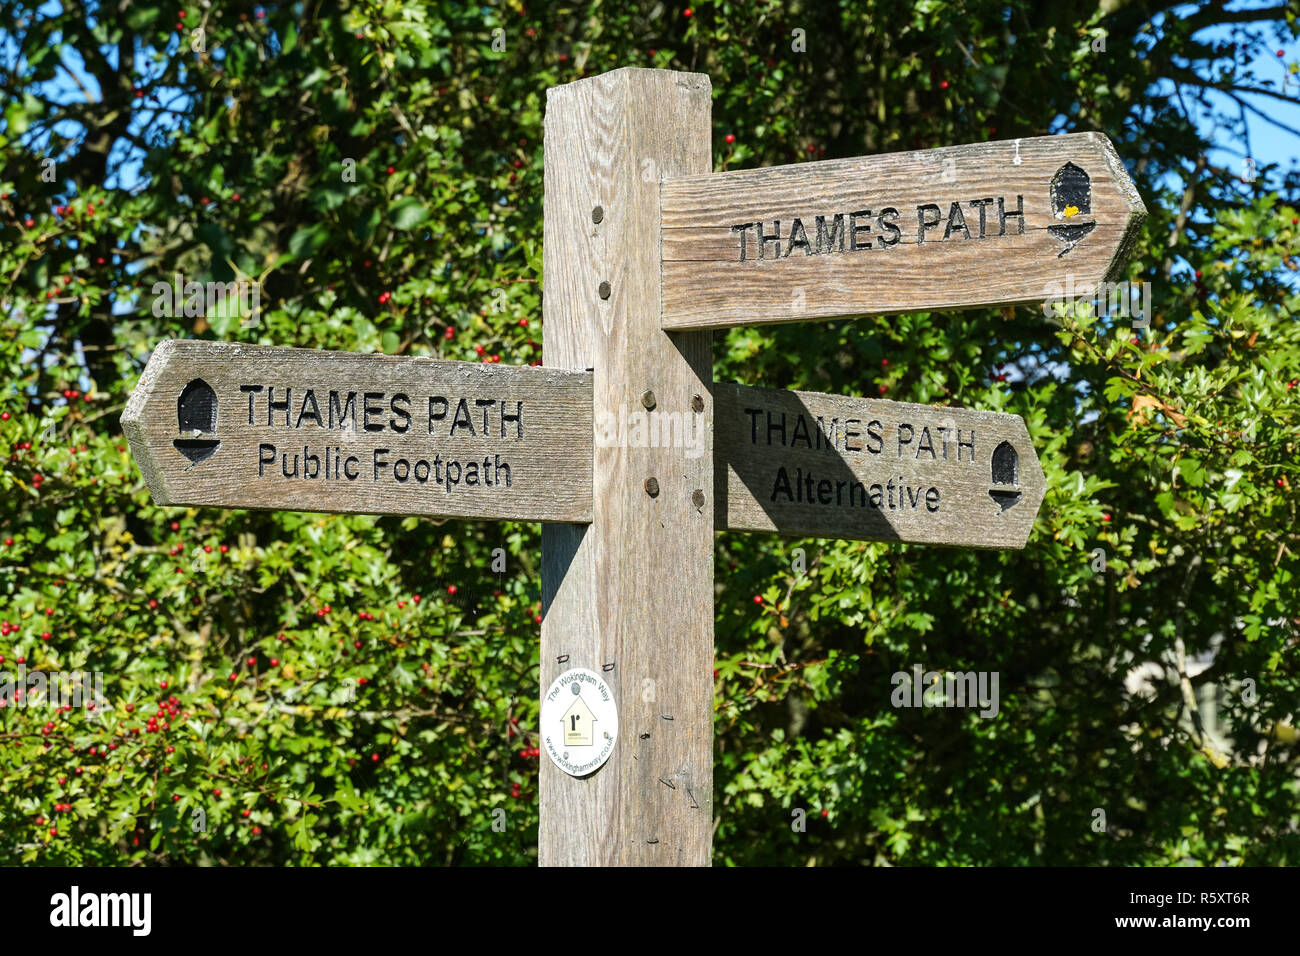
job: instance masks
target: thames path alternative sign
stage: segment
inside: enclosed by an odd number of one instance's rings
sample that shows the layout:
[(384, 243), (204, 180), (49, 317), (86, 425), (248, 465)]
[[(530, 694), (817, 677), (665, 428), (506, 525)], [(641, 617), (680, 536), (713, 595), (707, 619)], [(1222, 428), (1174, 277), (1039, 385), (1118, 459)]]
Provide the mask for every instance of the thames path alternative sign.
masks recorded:
[(773, 531), (789, 535), (910, 542), (981, 548), (1023, 548), (1044, 494), (1045, 480), (1022, 419), (1015, 415), (718, 383), (715, 387), (716, 526), (730, 530)]

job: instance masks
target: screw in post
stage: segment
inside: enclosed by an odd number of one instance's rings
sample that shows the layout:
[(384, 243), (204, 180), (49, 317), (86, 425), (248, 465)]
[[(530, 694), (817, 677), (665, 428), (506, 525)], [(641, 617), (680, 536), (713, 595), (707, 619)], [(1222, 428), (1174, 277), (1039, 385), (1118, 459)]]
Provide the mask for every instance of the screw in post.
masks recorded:
[(703, 509), (706, 499), (702, 490), (697, 489), (692, 492), (691, 499), (694, 506), (698, 509)]
[(659, 496), (659, 485), (656, 477), (650, 477), (645, 480), (644, 485), (645, 490), (648, 495), (653, 498)]
[(611, 287), (609, 281), (602, 281), (598, 288), (599, 297), (603, 300), (608, 300), (611, 294)]
[(641, 403), (647, 410), (651, 410), (655, 408), (657, 403), (656, 397), (653, 391), (647, 389), (641, 397)]
[(696, 394), (691, 401), (691, 407), (693, 411), (699, 413), (704, 411), (704, 401), (701, 395)]
[(593, 223), (598, 224), (602, 222), (604, 215), (603, 206), (597, 205), (592, 210), (591, 216)]

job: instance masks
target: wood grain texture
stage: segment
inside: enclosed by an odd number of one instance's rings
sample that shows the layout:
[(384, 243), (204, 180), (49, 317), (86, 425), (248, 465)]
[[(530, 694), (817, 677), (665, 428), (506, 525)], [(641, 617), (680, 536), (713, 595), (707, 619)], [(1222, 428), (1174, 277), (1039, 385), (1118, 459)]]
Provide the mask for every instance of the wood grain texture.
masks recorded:
[[(549, 90), (545, 120), (544, 351), (546, 366), (594, 370), (593, 401), (596, 421), (644, 410), (640, 397), (652, 390), (657, 413), (686, 418), (699, 442), (692, 448), (618, 438), (594, 443), (594, 515), (590, 526), (543, 526), (543, 610), (540, 692), (568, 667), (587, 667), (605, 677), (616, 695), (621, 734), (609, 762), (587, 778), (571, 778), (545, 759), (541, 762), (539, 856), (542, 865), (709, 865), (712, 833), (713, 551), (710, 333), (667, 334), (660, 330), (659, 178), (706, 172), (711, 167), (710, 83), (704, 75), (626, 68)], [(644, 483), (653, 476), (659, 485), (658, 497), (648, 495)], [(610, 283), (609, 298), (599, 296), (601, 282)], [(704, 411), (691, 410), (698, 394)]]
[[(1023, 548), (1045, 492), (1045, 479), (1022, 419), (1017, 415), (716, 383), (716, 526), (729, 530), (773, 531), (797, 536), (896, 541), (980, 548)], [(994, 482), (994, 451), (1005, 441), (1015, 453), (998, 452), (998, 462), (1014, 467)]]
[[(591, 377), (589, 373), (366, 354), (179, 340), (159, 343), (121, 418), (133, 453), (157, 504), (500, 519), (586, 521), (591, 517)], [(182, 395), (196, 379), (211, 388), (215, 421), (181, 432)], [(208, 407), (185, 400), (192, 413)]]
[[(779, 323), (821, 318), (1046, 301), (1069, 276), (1075, 290), (1090, 290), (1119, 276), (1147, 211), (1107, 137), (1089, 132), (695, 176), (665, 183), (662, 202), (663, 328), (691, 329)], [(1088, 174), (1088, 196), (1079, 213), (1066, 215), (1069, 177), (1057, 177), (1069, 162)], [(782, 242), (762, 244), (765, 255), (759, 259), (754, 228), (733, 231), (733, 225), (761, 222), (766, 235), (776, 233), (778, 220)], [(1023, 196), (1023, 235), (1017, 217), (999, 218), (997, 200), (1005, 213), (1017, 209)], [(1091, 231), (1071, 244), (1065, 230), (1089, 225)], [(797, 218), (809, 245), (790, 243)], [(833, 238), (836, 214), (843, 215), (841, 236)], [(824, 217), (822, 244), (818, 244), (817, 216)], [(870, 212), (870, 217), (849, 218), (855, 212)], [(980, 238), (980, 210), (986, 219)], [(879, 217), (892, 208), (898, 216)], [(746, 259), (740, 260), (743, 235)]]

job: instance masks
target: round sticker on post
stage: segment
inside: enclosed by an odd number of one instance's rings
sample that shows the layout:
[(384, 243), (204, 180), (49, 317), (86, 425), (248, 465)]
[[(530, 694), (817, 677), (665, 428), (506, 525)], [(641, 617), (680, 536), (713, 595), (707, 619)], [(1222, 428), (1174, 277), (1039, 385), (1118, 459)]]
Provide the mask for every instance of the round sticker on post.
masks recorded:
[(590, 670), (578, 668), (567, 671), (553, 682), (541, 701), (541, 735), (546, 751), (557, 767), (575, 777), (585, 776), (595, 771), (609, 758), (617, 738), (618, 722), (616, 703), (611, 689), (602, 678)]

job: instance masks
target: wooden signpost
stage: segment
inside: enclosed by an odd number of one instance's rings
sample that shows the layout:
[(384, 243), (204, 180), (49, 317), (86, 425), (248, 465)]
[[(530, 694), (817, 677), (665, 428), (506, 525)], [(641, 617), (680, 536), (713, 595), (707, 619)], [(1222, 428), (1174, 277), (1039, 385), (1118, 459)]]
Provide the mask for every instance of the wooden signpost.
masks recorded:
[(1051, 281), (1070, 274), (1077, 290), (1116, 276), (1145, 211), (1108, 140), (1091, 133), (740, 172), (710, 173), (710, 80), (697, 74), (626, 68), (549, 90), (545, 124), (544, 369), (199, 342), (160, 343), (122, 417), (131, 448), (157, 503), (543, 521), (541, 685), (547, 754), (540, 770), (540, 864), (708, 865), (713, 827), (712, 780), (713, 537), (715, 530), (745, 530), (981, 548), (1023, 548), (1044, 494), (1044, 479), (1023, 421), (1014, 415), (712, 383), (710, 327), (1042, 300)]

